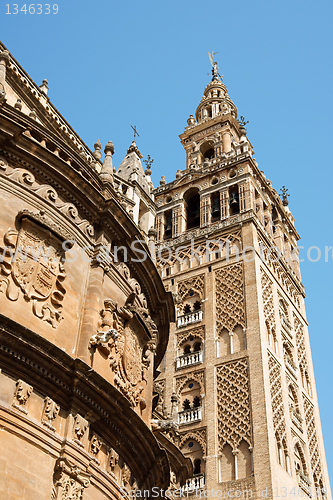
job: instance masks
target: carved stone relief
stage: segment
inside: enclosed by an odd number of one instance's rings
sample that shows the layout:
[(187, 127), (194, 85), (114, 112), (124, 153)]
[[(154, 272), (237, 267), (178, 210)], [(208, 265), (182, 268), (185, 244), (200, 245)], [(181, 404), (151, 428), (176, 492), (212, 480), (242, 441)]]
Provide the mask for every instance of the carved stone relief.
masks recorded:
[(79, 446), (84, 447), (84, 438), (86, 434), (88, 427), (89, 424), (87, 420), (77, 413), (74, 417), (73, 428), (72, 437), (74, 442), (79, 445)]
[(84, 489), (90, 487), (90, 475), (85, 472), (79, 467), (70, 463), (66, 458), (59, 458), (56, 464), (53, 480), (52, 500), (82, 500), (83, 493)]
[(20, 379), (16, 381), (16, 386), (14, 394), (14, 399), (12, 405), (15, 408), (26, 414), (28, 413), (27, 408), (27, 404), (30, 397), (33, 391), (33, 387), (22, 380)]
[[(147, 371), (150, 363), (149, 352), (155, 352), (158, 333), (156, 325), (149, 315), (145, 299), (138, 283), (132, 280), (132, 284), (137, 293), (133, 293), (128, 299), (124, 307), (120, 307), (111, 299), (106, 299), (100, 314), (101, 318), (98, 324), (98, 332), (90, 339), (89, 348), (100, 348), (109, 359), (111, 369), (114, 373), (114, 383), (118, 388), (130, 401), (133, 406), (140, 404), (142, 409), (146, 406), (144, 391), (147, 380)], [(140, 336), (137, 331), (143, 331), (143, 327), (138, 327), (138, 318), (145, 325), (147, 332)]]
[(4, 257), (0, 267), (0, 292), (4, 293), (9, 300), (17, 301), (21, 293), (27, 302), (31, 302), (33, 313), (39, 318), (51, 324), (56, 329), (62, 319), (62, 302), (66, 292), (63, 283), (67, 275), (61, 261), (64, 254), (60, 239), (56, 238), (51, 232), (25, 217), (21, 223), (19, 231), (9, 229), (4, 236), (4, 248), (0, 249)]
[(42, 420), (41, 420), (44, 425), (53, 431), (57, 429), (52, 425), (56, 419), (58, 415), (60, 410), (60, 406), (54, 402), (51, 398), (47, 397), (46, 397), (44, 401), (44, 404), (42, 416)]

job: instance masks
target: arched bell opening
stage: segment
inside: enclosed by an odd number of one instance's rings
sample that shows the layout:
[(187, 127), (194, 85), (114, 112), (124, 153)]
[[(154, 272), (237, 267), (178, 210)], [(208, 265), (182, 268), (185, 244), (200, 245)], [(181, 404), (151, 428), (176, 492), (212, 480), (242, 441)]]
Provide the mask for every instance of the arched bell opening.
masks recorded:
[(200, 197), (198, 188), (191, 188), (185, 193), (184, 198), (186, 205), (186, 212), (187, 230), (195, 228), (200, 227)]
[(207, 141), (200, 145), (200, 151), (202, 156), (202, 160), (209, 159), (209, 160), (213, 158), (214, 158), (215, 154), (214, 147), (214, 142), (212, 141)]

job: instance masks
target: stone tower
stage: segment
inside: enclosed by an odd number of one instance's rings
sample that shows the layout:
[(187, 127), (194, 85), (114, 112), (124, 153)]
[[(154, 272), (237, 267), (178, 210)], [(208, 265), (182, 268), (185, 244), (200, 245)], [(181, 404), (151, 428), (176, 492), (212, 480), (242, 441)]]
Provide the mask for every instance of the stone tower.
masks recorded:
[(217, 490), (217, 496), (236, 497), (306, 497), (331, 498), (314, 378), (304, 304), (304, 291), (299, 270), (297, 243), (298, 237), (285, 188), (281, 199), (254, 159), (252, 145), (247, 137), (244, 118), (237, 119), (237, 110), (218, 74), (215, 62), (212, 81), (206, 86), (195, 116), (191, 115), (180, 138), (186, 152), (186, 169), (177, 171), (175, 181), (167, 183), (164, 176), (154, 194), (158, 209), (156, 221), (157, 237), (157, 264), (167, 289), (173, 292), (177, 311), (176, 323), (172, 325), (168, 348), (155, 390), (159, 397), (157, 410), (178, 420), (181, 450), (194, 462), (194, 477), (186, 483), (189, 492), (202, 489)]

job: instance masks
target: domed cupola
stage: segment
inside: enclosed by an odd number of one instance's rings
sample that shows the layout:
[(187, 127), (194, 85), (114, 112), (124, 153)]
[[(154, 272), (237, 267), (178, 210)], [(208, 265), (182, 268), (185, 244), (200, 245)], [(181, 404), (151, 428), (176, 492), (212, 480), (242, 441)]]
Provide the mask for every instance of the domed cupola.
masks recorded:
[(230, 114), (235, 118), (237, 118), (237, 108), (229, 97), (227, 89), (218, 73), (217, 63), (215, 62), (212, 69), (212, 81), (205, 87), (204, 94), (196, 111), (196, 119), (198, 124), (206, 121), (220, 115), (220, 116)]

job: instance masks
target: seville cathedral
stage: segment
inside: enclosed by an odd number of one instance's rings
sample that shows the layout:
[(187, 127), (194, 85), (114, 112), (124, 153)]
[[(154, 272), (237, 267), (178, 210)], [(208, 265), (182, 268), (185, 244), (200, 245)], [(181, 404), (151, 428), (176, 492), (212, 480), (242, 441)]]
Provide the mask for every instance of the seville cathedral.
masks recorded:
[(258, 166), (244, 125), (213, 60), (212, 77), (194, 114), (190, 116), (180, 139), (186, 152), (186, 164), (168, 184), (163, 176), (157, 189), (152, 184), (150, 158), (143, 167), (142, 156), (134, 140), (119, 166), (113, 166), (114, 144), (110, 141), (103, 147), (98, 139), (91, 151), (49, 100), (47, 80), (38, 87), (5, 47), (0, 43), (0, 439), (0, 500), (102, 500), (134, 497), (157, 498), (212, 497), (235, 498), (331, 498), (304, 305), (304, 293), (297, 256), (297, 233), (285, 188), (280, 196)]

